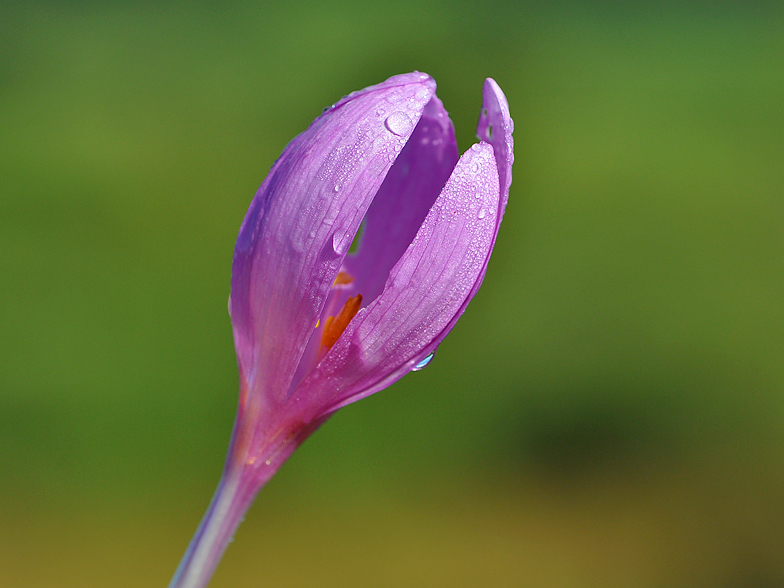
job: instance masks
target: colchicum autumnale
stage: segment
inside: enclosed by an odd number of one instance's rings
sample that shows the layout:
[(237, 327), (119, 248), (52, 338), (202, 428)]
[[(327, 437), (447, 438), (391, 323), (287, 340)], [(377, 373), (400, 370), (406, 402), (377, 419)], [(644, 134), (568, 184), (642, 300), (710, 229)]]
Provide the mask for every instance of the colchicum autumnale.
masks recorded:
[[(435, 92), (436, 82), (426, 74), (416, 72), (397, 76), (347, 96), (329, 108), (287, 146), (256, 193), (240, 229), (234, 254), (229, 305), (238, 362), (240, 386), (238, 409), (224, 470), (214, 497), (169, 587), (205, 587), (238, 525), (257, 493), (294, 450), (336, 410), (386, 387), (427, 361), (464, 311), (482, 283), (508, 197), (513, 159), (513, 124), (504, 94), (493, 79), (485, 80), (478, 132), (480, 141), (459, 157), (452, 122)], [(358, 232), (356, 250), (348, 251)]]

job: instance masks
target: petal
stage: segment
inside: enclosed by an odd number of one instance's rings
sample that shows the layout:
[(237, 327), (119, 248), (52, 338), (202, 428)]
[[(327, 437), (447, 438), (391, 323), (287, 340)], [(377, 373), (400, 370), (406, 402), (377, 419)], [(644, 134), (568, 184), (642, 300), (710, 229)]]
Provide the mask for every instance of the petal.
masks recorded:
[(514, 123), (510, 116), (508, 103), (504, 94), (496, 82), (491, 78), (486, 78), (483, 88), (483, 104), (477, 129), (477, 138), (490, 143), (493, 147), (498, 167), (499, 183), (501, 188), (500, 211), (497, 222), (500, 223), (507, 201), (512, 178), (512, 166), (514, 159), (514, 146), (513, 137)]
[[(345, 257), (342, 269), (354, 279), (350, 284), (332, 289), (319, 319), (321, 325), (326, 324), (327, 317), (336, 315), (349, 297), (358, 293), (362, 295), (364, 307), (373, 301), (382, 291), (391, 269), (408, 247), (453, 170), (459, 158), (453, 125), (441, 101), (435, 95), (426, 106), (411, 136), (392, 166), (372, 202), (363, 221), (358, 251)], [(316, 365), (321, 347), (321, 330), (315, 330), (311, 336), (291, 384), (289, 394)]]
[[(488, 142), (493, 146), (498, 172), (500, 190), (498, 212), (496, 216), (496, 231), (492, 239), (491, 250), (495, 243), (497, 233), (505, 211), (512, 179), (512, 167), (514, 159), (514, 146), (513, 137), (514, 123), (510, 116), (508, 103), (504, 94), (496, 82), (491, 78), (486, 78), (483, 88), (483, 107), (481, 111), (477, 131), (477, 136), (480, 140)], [(481, 286), (483, 281), (489, 260), (489, 255), (484, 267), (471, 292), (469, 299), (473, 297)]]
[(314, 370), (295, 391), (293, 404), (321, 410), (304, 418), (316, 418), (386, 387), (410, 371), (414, 365), (437, 346), (465, 308), (486, 265), (497, 228), (495, 216), (499, 205), (498, 172), (492, 146), (485, 142), (474, 146), (462, 156), (412, 243), (392, 270), (382, 294), (366, 308), (360, 310), (343, 335)]
[(353, 290), (362, 294), (366, 306), (380, 294), (392, 268), (412, 241), (433, 204), (441, 192), (459, 158), (453, 125), (441, 101), (435, 95), (426, 107), (412, 135), (387, 175), (371, 205), (364, 220), (364, 227), (357, 255), (348, 255), (344, 261), (345, 270), (354, 277)]
[(371, 201), (435, 91), (435, 82), (425, 74), (414, 73), (394, 77), (380, 84), (345, 97), (316, 119), (310, 127), (287, 146), (260, 187), (241, 226), (235, 250), (232, 275), (231, 315), (241, 377), (247, 380), (252, 395), (282, 403), (298, 362), (350, 243)]

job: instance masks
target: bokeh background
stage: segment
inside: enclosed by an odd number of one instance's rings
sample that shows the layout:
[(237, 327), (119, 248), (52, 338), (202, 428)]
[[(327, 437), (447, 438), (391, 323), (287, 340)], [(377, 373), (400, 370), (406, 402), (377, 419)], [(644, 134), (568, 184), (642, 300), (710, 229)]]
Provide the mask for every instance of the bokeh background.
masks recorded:
[(337, 414), (298, 451), (261, 494), (214, 577), (213, 587), (689, 587), (758, 588), (784, 586), (784, 10), (780, 3), (685, 3), (332, 2), (3, 2), (0, 29), (0, 588), (166, 586), (218, 482), (236, 404), (237, 376), (227, 305), (233, 242), (251, 197), (285, 144), (327, 106), (348, 92), (415, 68), (432, 74), (455, 124), (461, 151), (473, 143), (483, 79), (492, 75), (506, 92), (516, 124), (516, 160), (510, 201), (485, 284), (429, 368)]

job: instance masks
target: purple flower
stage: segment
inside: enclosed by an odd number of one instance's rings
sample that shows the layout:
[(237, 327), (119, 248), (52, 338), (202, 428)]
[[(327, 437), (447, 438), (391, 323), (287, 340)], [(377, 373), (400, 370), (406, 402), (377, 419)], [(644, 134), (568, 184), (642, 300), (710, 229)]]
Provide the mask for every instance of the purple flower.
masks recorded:
[(452, 124), (435, 92), (435, 81), (418, 72), (398, 76), (345, 97), (323, 113), (286, 147), (254, 197), (241, 227), (234, 253), (230, 307), (240, 380), (240, 396), (235, 424), (221, 484), (170, 586), (205, 587), (240, 520), (257, 493), (295, 449), (337, 409), (387, 387), (428, 359), (447, 335), (481, 285), (508, 198), (513, 158), (512, 122), (505, 97), (493, 79), (486, 79), (477, 136), (481, 139), (459, 158)]

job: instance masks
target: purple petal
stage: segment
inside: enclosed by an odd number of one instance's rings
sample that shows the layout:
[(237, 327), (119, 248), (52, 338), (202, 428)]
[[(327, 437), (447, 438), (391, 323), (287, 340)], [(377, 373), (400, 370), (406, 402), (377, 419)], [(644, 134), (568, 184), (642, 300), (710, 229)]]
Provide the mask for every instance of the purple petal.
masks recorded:
[(492, 147), (485, 142), (474, 146), (462, 156), (415, 238), (393, 269), (381, 295), (366, 308), (360, 310), (343, 335), (294, 393), (295, 403), (321, 410), (309, 417), (317, 417), (386, 387), (410, 371), (414, 365), (437, 346), (465, 308), (485, 267), (497, 229), (496, 218), (499, 208), (499, 188), (497, 166)]
[(312, 125), (288, 145), (260, 187), (242, 224), (235, 249), (232, 277), (231, 315), (241, 377), (247, 380), (252, 395), (280, 403), (284, 400), (292, 377), (353, 236), (393, 162), (411, 134), (425, 106), (435, 93), (435, 82), (425, 74), (414, 73), (393, 77), (383, 83), (345, 97), (314, 121)]
[(507, 201), (512, 178), (512, 166), (514, 159), (514, 146), (513, 137), (514, 123), (510, 116), (508, 103), (504, 94), (496, 82), (491, 78), (486, 78), (483, 88), (483, 107), (481, 112), (477, 130), (477, 138), (490, 143), (493, 147), (498, 167), (499, 183), (501, 188), (500, 211), (497, 221), (500, 224)]
[(411, 242), (456, 165), (459, 157), (453, 126), (441, 101), (435, 95), (425, 108), (421, 118), (409, 140), (387, 175), (364, 220), (364, 227), (357, 255), (348, 255), (344, 261), (344, 269), (354, 277), (353, 290), (362, 294), (364, 305), (368, 304), (380, 294), (392, 268)]
[[(391, 270), (413, 239), (431, 207), (443, 188), (458, 159), (454, 128), (440, 100), (435, 95), (426, 106), (411, 136), (385, 178), (364, 219), (358, 253), (346, 255), (342, 269), (352, 276), (354, 282), (331, 290), (321, 314), (320, 323), (325, 324), (327, 316), (335, 316), (349, 297), (361, 293), (365, 307), (380, 294)], [(288, 395), (315, 366), (321, 346), (321, 330), (315, 330), (311, 336), (291, 384)]]
[[(494, 245), (508, 199), (509, 191), (512, 180), (512, 166), (514, 159), (514, 146), (513, 137), (514, 123), (510, 116), (508, 104), (505, 95), (496, 82), (491, 78), (486, 78), (483, 88), (483, 104), (477, 130), (477, 137), (481, 140), (490, 143), (493, 147), (498, 170), (500, 192), (498, 212), (496, 219), (496, 231), (492, 239), (491, 250)], [(489, 260), (489, 255), (469, 297), (472, 298), (480, 288), (484, 278)], [(457, 316), (452, 323), (457, 321)]]

